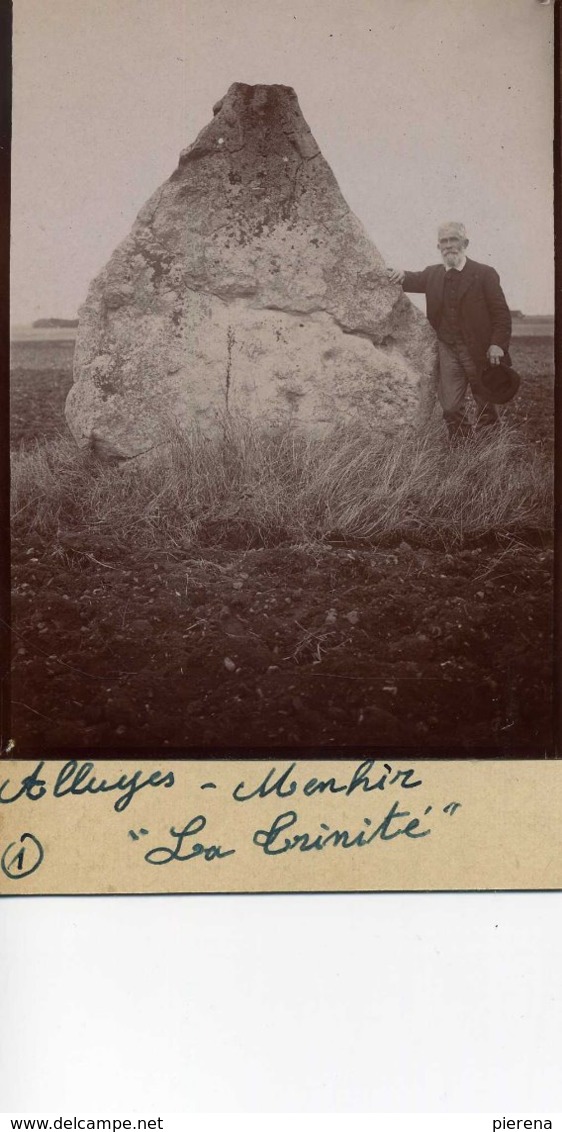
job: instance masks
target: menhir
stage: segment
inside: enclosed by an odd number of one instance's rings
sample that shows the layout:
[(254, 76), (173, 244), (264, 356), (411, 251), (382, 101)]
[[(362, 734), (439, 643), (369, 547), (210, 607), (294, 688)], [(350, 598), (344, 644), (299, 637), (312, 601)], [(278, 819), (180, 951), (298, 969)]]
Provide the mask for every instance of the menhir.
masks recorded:
[(155, 446), (177, 430), (196, 426), (208, 434), (230, 417), (318, 430), (357, 420), (379, 435), (420, 423), (433, 408), (435, 377), (435, 340), (428, 323), (397, 286), (387, 282), (383, 260), (347, 204), (302, 115), (293, 89), (278, 85), (253, 87), (236, 83), (214, 108), (214, 118), (180, 157), (178, 168), (142, 209), (130, 233), (92, 284), (80, 313), (73, 382), (66, 408), (68, 423), (78, 444), (109, 455), (132, 457)]

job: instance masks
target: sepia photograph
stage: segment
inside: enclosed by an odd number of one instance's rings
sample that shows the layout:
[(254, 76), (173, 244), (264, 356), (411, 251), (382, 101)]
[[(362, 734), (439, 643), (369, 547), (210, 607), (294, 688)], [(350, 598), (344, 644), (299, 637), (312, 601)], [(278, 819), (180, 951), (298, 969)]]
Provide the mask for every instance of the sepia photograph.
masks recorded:
[(554, 235), (553, 222), (554, 5), (529, 0), (199, 0), (14, 0), (11, 322), (12, 757), (83, 751), (112, 755), (233, 751), (350, 753), (360, 749), (409, 751), (417, 758), (553, 758)]

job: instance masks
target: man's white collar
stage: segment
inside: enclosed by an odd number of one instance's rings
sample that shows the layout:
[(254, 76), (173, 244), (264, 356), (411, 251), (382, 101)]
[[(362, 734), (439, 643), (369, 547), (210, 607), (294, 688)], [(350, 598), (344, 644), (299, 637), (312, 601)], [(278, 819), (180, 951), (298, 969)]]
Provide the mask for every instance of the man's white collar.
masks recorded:
[(450, 266), (445, 265), (446, 272), (454, 269), (455, 270), (462, 271), (467, 261), (467, 257), (463, 255), (461, 262), (456, 267)]

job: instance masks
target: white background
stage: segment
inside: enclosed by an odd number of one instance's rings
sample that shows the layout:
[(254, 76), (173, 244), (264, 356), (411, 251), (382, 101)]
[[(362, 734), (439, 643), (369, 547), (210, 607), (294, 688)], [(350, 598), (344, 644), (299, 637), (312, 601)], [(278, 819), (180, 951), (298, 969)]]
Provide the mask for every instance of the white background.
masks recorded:
[(561, 956), (562, 894), (480, 894), (33, 898), (4, 900), (1, 905), (2, 1026), (1, 1030), (2, 1110), (9, 1112), (93, 1113), (241, 1112), (474, 1112), (547, 1114), (562, 1110), (561, 1038), (562, 972)]

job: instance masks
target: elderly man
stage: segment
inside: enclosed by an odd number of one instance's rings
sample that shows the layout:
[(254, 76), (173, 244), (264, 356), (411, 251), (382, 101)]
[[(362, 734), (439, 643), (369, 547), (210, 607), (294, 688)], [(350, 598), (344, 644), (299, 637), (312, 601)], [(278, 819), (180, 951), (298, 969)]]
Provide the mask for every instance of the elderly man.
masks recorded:
[(465, 397), (469, 385), (477, 410), (475, 426), (479, 430), (497, 425), (499, 419), (495, 405), (486, 401), (479, 391), (479, 375), (488, 364), (497, 365), (504, 356), (509, 363), (508, 351), (511, 333), (511, 315), (501, 287), (498, 273), (490, 267), (467, 258), (465, 251), (469, 243), (463, 223), (447, 222), (438, 229), (438, 247), (443, 263), (432, 265), (417, 273), (388, 268), (389, 281), (400, 283), (406, 292), (426, 293), (427, 317), (438, 335), (439, 373), (438, 396), (451, 439), (469, 436), (472, 430), (466, 414)]

